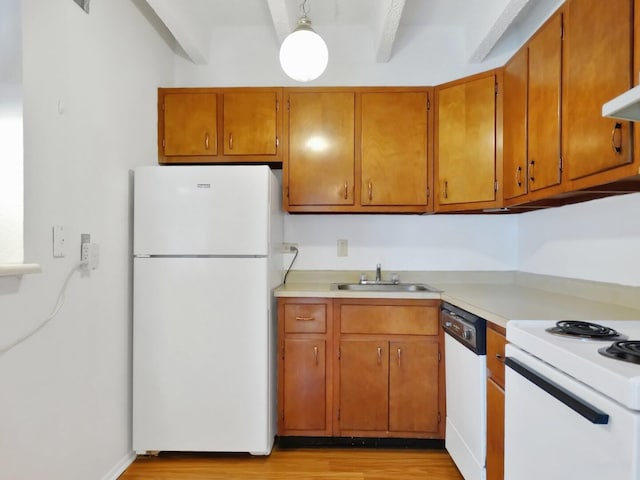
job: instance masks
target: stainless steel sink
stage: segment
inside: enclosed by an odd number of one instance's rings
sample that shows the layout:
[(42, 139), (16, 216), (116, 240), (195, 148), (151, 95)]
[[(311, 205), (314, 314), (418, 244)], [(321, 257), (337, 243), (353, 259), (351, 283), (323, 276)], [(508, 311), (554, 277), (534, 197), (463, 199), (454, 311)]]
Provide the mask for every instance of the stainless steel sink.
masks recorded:
[(341, 284), (334, 284), (334, 286), (337, 290), (354, 291), (388, 292), (429, 292), (440, 293), (440, 291), (430, 286), (424, 284), (404, 283), (345, 283)]

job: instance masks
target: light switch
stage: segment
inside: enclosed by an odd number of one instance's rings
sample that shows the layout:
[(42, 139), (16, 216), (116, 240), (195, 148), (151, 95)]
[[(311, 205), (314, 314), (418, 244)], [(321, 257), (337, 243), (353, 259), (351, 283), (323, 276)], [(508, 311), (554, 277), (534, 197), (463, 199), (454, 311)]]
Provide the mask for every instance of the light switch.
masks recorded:
[(340, 257), (347, 257), (348, 255), (348, 240), (346, 239), (338, 239), (337, 242), (337, 256)]
[(65, 242), (64, 227), (61, 225), (54, 225), (52, 231), (53, 229), (53, 257), (58, 258), (66, 256), (64, 250)]

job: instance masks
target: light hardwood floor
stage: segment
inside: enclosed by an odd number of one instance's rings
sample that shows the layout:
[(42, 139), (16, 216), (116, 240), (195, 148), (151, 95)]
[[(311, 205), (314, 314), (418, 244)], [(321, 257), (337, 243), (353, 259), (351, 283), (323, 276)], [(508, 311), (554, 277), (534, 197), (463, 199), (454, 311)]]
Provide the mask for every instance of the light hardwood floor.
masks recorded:
[(121, 475), (120, 480), (212, 480), (218, 479), (237, 480), (303, 480), (307, 479), (356, 480), (463, 480), (447, 453), (441, 450), (367, 449), (342, 448), (312, 449), (280, 449), (276, 448), (269, 457), (256, 457), (238, 454), (196, 454), (162, 453), (157, 457), (140, 457)]

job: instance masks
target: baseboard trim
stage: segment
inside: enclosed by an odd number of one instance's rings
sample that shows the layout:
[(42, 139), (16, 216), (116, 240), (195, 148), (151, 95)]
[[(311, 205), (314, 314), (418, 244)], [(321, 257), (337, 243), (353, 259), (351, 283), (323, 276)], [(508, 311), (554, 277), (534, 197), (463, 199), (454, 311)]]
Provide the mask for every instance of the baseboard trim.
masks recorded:
[(131, 451), (122, 458), (106, 475), (102, 477), (102, 480), (117, 480), (122, 473), (133, 463), (136, 458), (135, 452)]
[(397, 438), (378, 438), (356, 437), (321, 437), (299, 436), (278, 436), (276, 442), (277, 447), (284, 449), (290, 448), (337, 447), (368, 448), (420, 449), (430, 449), (441, 450), (445, 448), (445, 441), (441, 439)]

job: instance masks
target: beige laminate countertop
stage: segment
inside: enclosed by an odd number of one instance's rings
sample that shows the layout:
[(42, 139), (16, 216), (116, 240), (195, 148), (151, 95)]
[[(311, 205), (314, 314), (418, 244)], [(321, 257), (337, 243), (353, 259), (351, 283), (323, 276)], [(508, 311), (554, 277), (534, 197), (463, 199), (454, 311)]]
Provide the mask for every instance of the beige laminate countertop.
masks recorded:
[(541, 320), (640, 320), (640, 288), (516, 272), (403, 272), (400, 279), (407, 283), (425, 283), (441, 291), (440, 293), (426, 292), (395, 292), (391, 293), (342, 291), (333, 288), (331, 283), (357, 282), (357, 274), (350, 272), (302, 272), (294, 276), (291, 271), (291, 279), (275, 291), (276, 297), (368, 298), (441, 299), (486, 319), (495, 324), (506, 328), (507, 322), (514, 319)]

